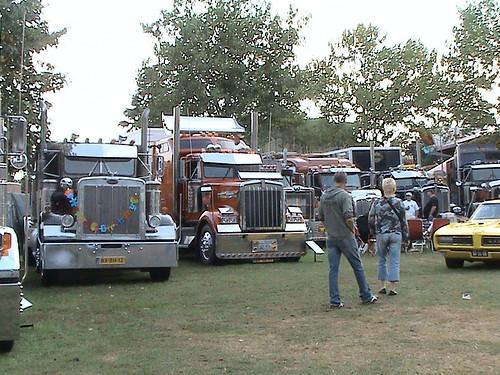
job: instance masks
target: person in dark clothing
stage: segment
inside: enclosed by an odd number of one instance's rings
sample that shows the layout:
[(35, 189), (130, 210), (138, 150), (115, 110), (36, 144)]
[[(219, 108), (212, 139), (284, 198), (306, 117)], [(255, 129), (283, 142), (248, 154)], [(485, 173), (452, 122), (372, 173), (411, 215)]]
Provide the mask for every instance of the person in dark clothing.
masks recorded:
[(439, 203), (438, 199), (434, 190), (430, 190), (427, 192), (429, 199), (429, 200), (424, 207), (423, 212), (423, 218), (428, 220), (431, 221), (439, 215)]
[(61, 179), (60, 184), (60, 188), (54, 192), (51, 196), (51, 211), (56, 214), (63, 215), (72, 213), (72, 209), (70, 199), (66, 196), (67, 191), (72, 188), (72, 180), (66, 177)]
[(344, 306), (341, 299), (338, 286), (339, 267), (341, 255), (344, 254), (349, 262), (354, 272), (358, 285), (360, 298), (364, 304), (372, 304), (377, 301), (377, 297), (373, 295), (367, 281), (354, 234), (356, 230), (352, 197), (345, 189), (345, 185), (347, 180), (347, 176), (343, 171), (334, 175), (335, 186), (328, 189), (321, 196), (319, 212), (320, 220), (324, 222), (328, 236), (326, 242), (329, 264), (329, 279), (330, 301), (330, 308), (340, 308)]

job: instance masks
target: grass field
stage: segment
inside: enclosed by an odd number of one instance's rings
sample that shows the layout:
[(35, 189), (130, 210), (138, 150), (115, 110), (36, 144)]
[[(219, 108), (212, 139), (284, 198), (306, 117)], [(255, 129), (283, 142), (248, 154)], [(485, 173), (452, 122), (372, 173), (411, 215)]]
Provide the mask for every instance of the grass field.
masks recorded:
[[(340, 311), (327, 311), (327, 260), (314, 264), (310, 255), (299, 263), (233, 264), (215, 267), (204, 267), (188, 259), (182, 261), (167, 283), (150, 283), (147, 274), (135, 273), (75, 275), (58, 287), (42, 288), (35, 274), (31, 274), (24, 291), (35, 306), (22, 317), (25, 323), (34, 323), (34, 328), (22, 328), (21, 337), (11, 354), (0, 355), (0, 374), (28, 374), (277, 374), (497, 374), (500, 370), (500, 267), (469, 263), (463, 270), (447, 270), (440, 254), (402, 255), (402, 280), (399, 296), (382, 297), (378, 305), (366, 306), (359, 305), (354, 277), (345, 259), (342, 264), (341, 291), (348, 308)], [(364, 258), (367, 274), (375, 290), (376, 259), (368, 256)], [(469, 301), (461, 299), (464, 291), (470, 292), (473, 298)]]

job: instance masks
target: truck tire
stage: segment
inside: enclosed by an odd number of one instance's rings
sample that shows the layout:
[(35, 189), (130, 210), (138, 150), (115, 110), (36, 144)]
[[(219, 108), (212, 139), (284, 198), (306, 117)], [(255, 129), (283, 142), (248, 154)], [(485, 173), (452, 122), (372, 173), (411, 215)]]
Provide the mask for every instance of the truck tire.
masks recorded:
[(198, 237), (197, 246), (197, 254), (199, 259), (202, 264), (209, 265), (215, 265), (218, 260), (215, 253), (215, 235), (209, 225), (205, 224), (202, 228)]
[(464, 260), (462, 259), (453, 259), (445, 258), (445, 260), (447, 268), (451, 269), (455, 269), (462, 268), (464, 264)]
[(165, 267), (163, 268), (158, 268), (150, 269), (149, 272), (151, 280), (151, 281), (156, 282), (162, 282), (167, 281), (170, 277), (171, 272), (171, 268), (169, 267)]
[(10, 341), (0, 341), (0, 353), (6, 353), (11, 351), (14, 345), (14, 341), (12, 340), (8, 340)]
[(40, 276), (42, 285), (46, 287), (54, 285), (57, 280), (57, 271), (44, 269), (43, 266), (40, 269)]

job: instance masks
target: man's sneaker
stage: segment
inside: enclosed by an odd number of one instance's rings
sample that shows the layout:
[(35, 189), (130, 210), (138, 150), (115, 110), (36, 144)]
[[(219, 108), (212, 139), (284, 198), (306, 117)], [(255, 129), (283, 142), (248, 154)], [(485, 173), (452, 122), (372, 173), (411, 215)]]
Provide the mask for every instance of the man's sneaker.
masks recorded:
[(337, 304), (330, 304), (329, 308), (332, 309), (339, 309), (344, 307), (344, 304), (341, 302)]
[(377, 302), (378, 300), (377, 296), (373, 295), (367, 300), (362, 302), (364, 304), (373, 304)]

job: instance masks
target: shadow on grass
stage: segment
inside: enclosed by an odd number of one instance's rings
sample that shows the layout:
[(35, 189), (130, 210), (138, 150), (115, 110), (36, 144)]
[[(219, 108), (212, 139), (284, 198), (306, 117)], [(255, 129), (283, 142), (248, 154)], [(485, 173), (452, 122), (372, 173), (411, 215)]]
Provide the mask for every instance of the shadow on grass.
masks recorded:
[(495, 270), (500, 270), (500, 262), (497, 261), (493, 262), (490, 261), (486, 262), (467, 262), (466, 260), (463, 270), (466, 271), (474, 271)]

